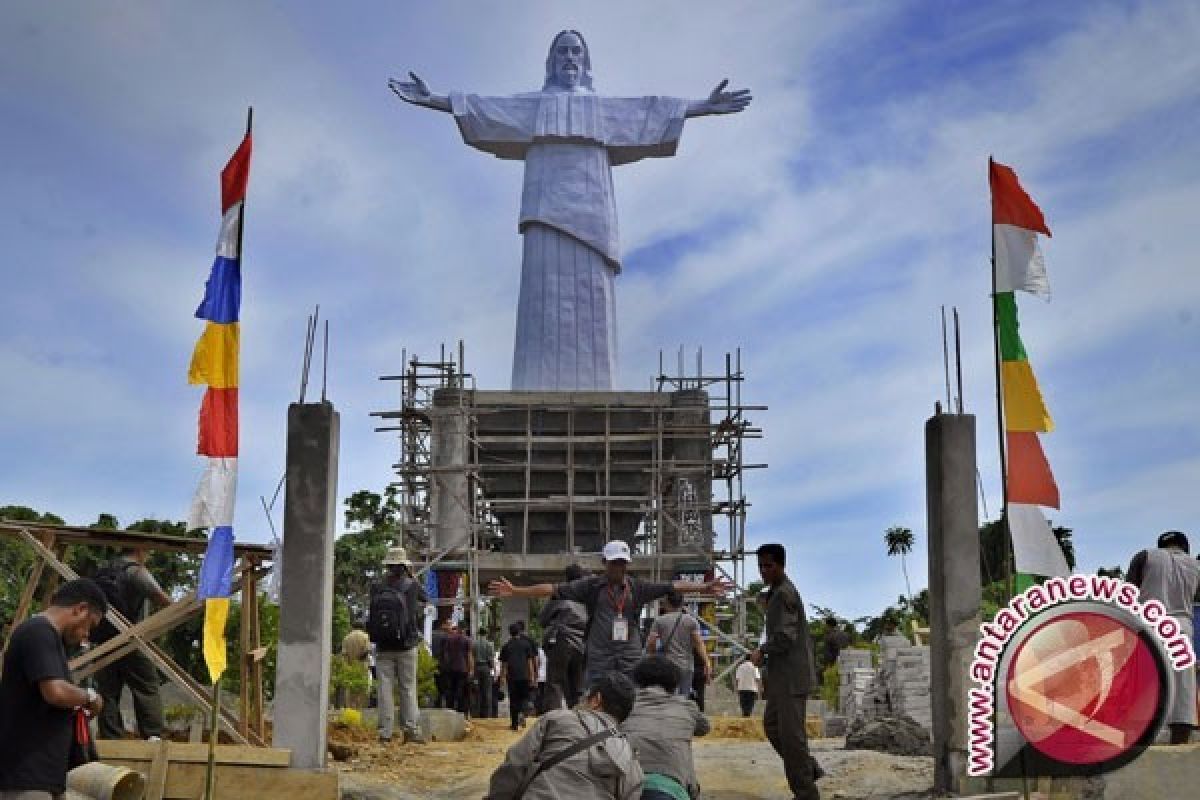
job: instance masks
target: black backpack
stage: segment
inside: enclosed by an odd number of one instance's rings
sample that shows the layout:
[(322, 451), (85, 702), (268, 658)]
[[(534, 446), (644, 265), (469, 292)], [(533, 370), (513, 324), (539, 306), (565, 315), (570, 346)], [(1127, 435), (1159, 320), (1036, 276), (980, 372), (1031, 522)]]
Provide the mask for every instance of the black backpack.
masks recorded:
[(412, 646), (417, 639), (417, 632), (410, 606), (409, 590), (412, 585), (410, 581), (400, 587), (395, 587), (385, 584), (378, 585), (372, 588), (366, 630), (372, 642), (385, 647), (391, 646), (405, 648)]
[[(132, 623), (136, 623), (142, 600), (128, 576), (129, 570), (140, 567), (137, 563), (126, 561), (113, 561), (99, 568), (91, 578), (102, 590), (110, 607), (119, 612)], [(110, 640), (117, 635), (117, 629), (105, 618), (89, 637), (92, 642), (98, 643)]]

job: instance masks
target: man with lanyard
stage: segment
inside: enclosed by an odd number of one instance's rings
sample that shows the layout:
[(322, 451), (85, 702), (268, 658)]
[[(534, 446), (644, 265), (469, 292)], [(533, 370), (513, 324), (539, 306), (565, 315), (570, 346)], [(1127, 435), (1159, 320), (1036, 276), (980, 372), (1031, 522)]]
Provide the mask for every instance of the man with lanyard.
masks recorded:
[(583, 603), (588, 609), (587, 653), (585, 671), (585, 684), (591, 687), (602, 673), (612, 670), (628, 675), (642, 656), (643, 650), (638, 620), (644, 606), (673, 590), (712, 595), (721, 594), (731, 587), (727, 581), (719, 580), (698, 584), (684, 581), (664, 582), (648, 582), (626, 574), (631, 557), (628, 544), (618, 539), (607, 543), (602, 552), (605, 574), (600, 576), (588, 576), (563, 584), (540, 584), (524, 587), (513, 586), (505, 577), (489, 583), (489, 593), (499, 597), (550, 598), (572, 600)]
[[(1200, 564), (1189, 555), (1190, 544), (1187, 536), (1179, 531), (1167, 531), (1158, 538), (1156, 550), (1142, 550), (1134, 556), (1127, 572), (1127, 580), (1141, 589), (1140, 600), (1143, 604), (1150, 599), (1158, 600), (1178, 624), (1182, 633), (1191, 638), (1193, 631), (1192, 607), (1200, 581)], [(1170, 743), (1174, 745), (1190, 743), (1192, 729), (1197, 726), (1197, 680), (1194, 668), (1171, 672), (1174, 699), (1166, 719), (1170, 732)]]
[(800, 596), (785, 572), (786, 552), (781, 544), (766, 544), (757, 549), (758, 565), (763, 582), (769, 587), (765, 624), (766, 642), (750, 654), (751, 662), (758, 667), (765, 659), (769, 668), (765, 689), (764, 730), (772, 746), (783, 761), (786, 776), (794, 800), (819, 800), (819, 792), (815, 782), (823, 774), (809, 752), (805, 726), (807, 697), (817, 686), (812, 649), (806, 616)]

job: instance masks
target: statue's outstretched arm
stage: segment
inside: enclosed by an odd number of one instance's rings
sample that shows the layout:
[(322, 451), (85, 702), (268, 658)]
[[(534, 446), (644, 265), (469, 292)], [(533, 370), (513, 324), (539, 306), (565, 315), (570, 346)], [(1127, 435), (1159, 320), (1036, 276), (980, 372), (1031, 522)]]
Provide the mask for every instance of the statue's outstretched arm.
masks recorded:
[(388, 86), (401, 100), (412, 104), (450, 113), (451, 107), (449, 100), (446, 96), (433, 94), (423, 80), (413, 72), (409, 72), (410, 81), (401, 81), (394, 79), (389, 79)]
[(750, 89), (744, 89), (732, 91), (724, 91), (729, 82), (726, 78), (718, 84), (706, 99), (690, 103), (686, 113), (686, 117), (693, 117), (711, 115), (737, 113), (744, 110), (752, 100)]

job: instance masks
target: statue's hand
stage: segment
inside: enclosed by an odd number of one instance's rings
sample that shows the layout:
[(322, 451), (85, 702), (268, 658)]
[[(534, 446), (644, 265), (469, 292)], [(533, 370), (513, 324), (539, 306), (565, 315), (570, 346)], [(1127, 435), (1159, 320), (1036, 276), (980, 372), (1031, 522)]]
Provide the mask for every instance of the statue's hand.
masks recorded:
[(417, 75), (413, 72), (409, 72), (410, 81), (401, 81), (394, 79), (389, 79), (388, 86), (401, 100), (418, 105), (430, 105), (433, 97), (426, 83)]
[(711, 114), (722, 114), (737, 113), (743, 110), (748, 106), (752, 99), (751, 93), (749, 89), (730, 91), (724, 91), (729, 82), (726, 78), (720, 82), (710, 94), (704, 104), (706, 113)]

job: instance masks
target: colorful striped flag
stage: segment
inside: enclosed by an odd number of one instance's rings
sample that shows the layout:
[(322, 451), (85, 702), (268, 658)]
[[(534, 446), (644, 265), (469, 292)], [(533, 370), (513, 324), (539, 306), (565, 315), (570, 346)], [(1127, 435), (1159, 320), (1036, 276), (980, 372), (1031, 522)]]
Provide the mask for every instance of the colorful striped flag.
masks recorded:
[(239, 323), (241, 295), (241, 230), (253, 139), (249, 130), (221, 174), (222, 217), (215, 258), (196, 317), (207, 321), (194, 350), (188, 374), (189, 383), (207, 385), (200, 409), (197, 452), (209, 460), (196, 491), (188, 517), (188, 529), (207, 528), (211, 533), (198, 580), (197, 597), (206, 601), (202, 651), (212, 681), (215, 685), (226, 668), (225, 626), (228, 615), (234, 563), (233, 517), (236, 494), (238, 443)]
[(1037, 235), (1051, 235), (1041, 210), (1024, 190), (1012, 169), (989, 159), (989, 180), (992, 198), (995, 291), (994, 298), (1006, 458), (1006, 512), (1016, 570), (1024, 575), (1069, 575), (1065, 556), (1039, 506), (1060, 508), (1060, 493), (1037, 434), (1053, 431), (1054, 426), (1020, 336), (1015, 291), (1023, 291), (1049, 298), (1049, 283)]

